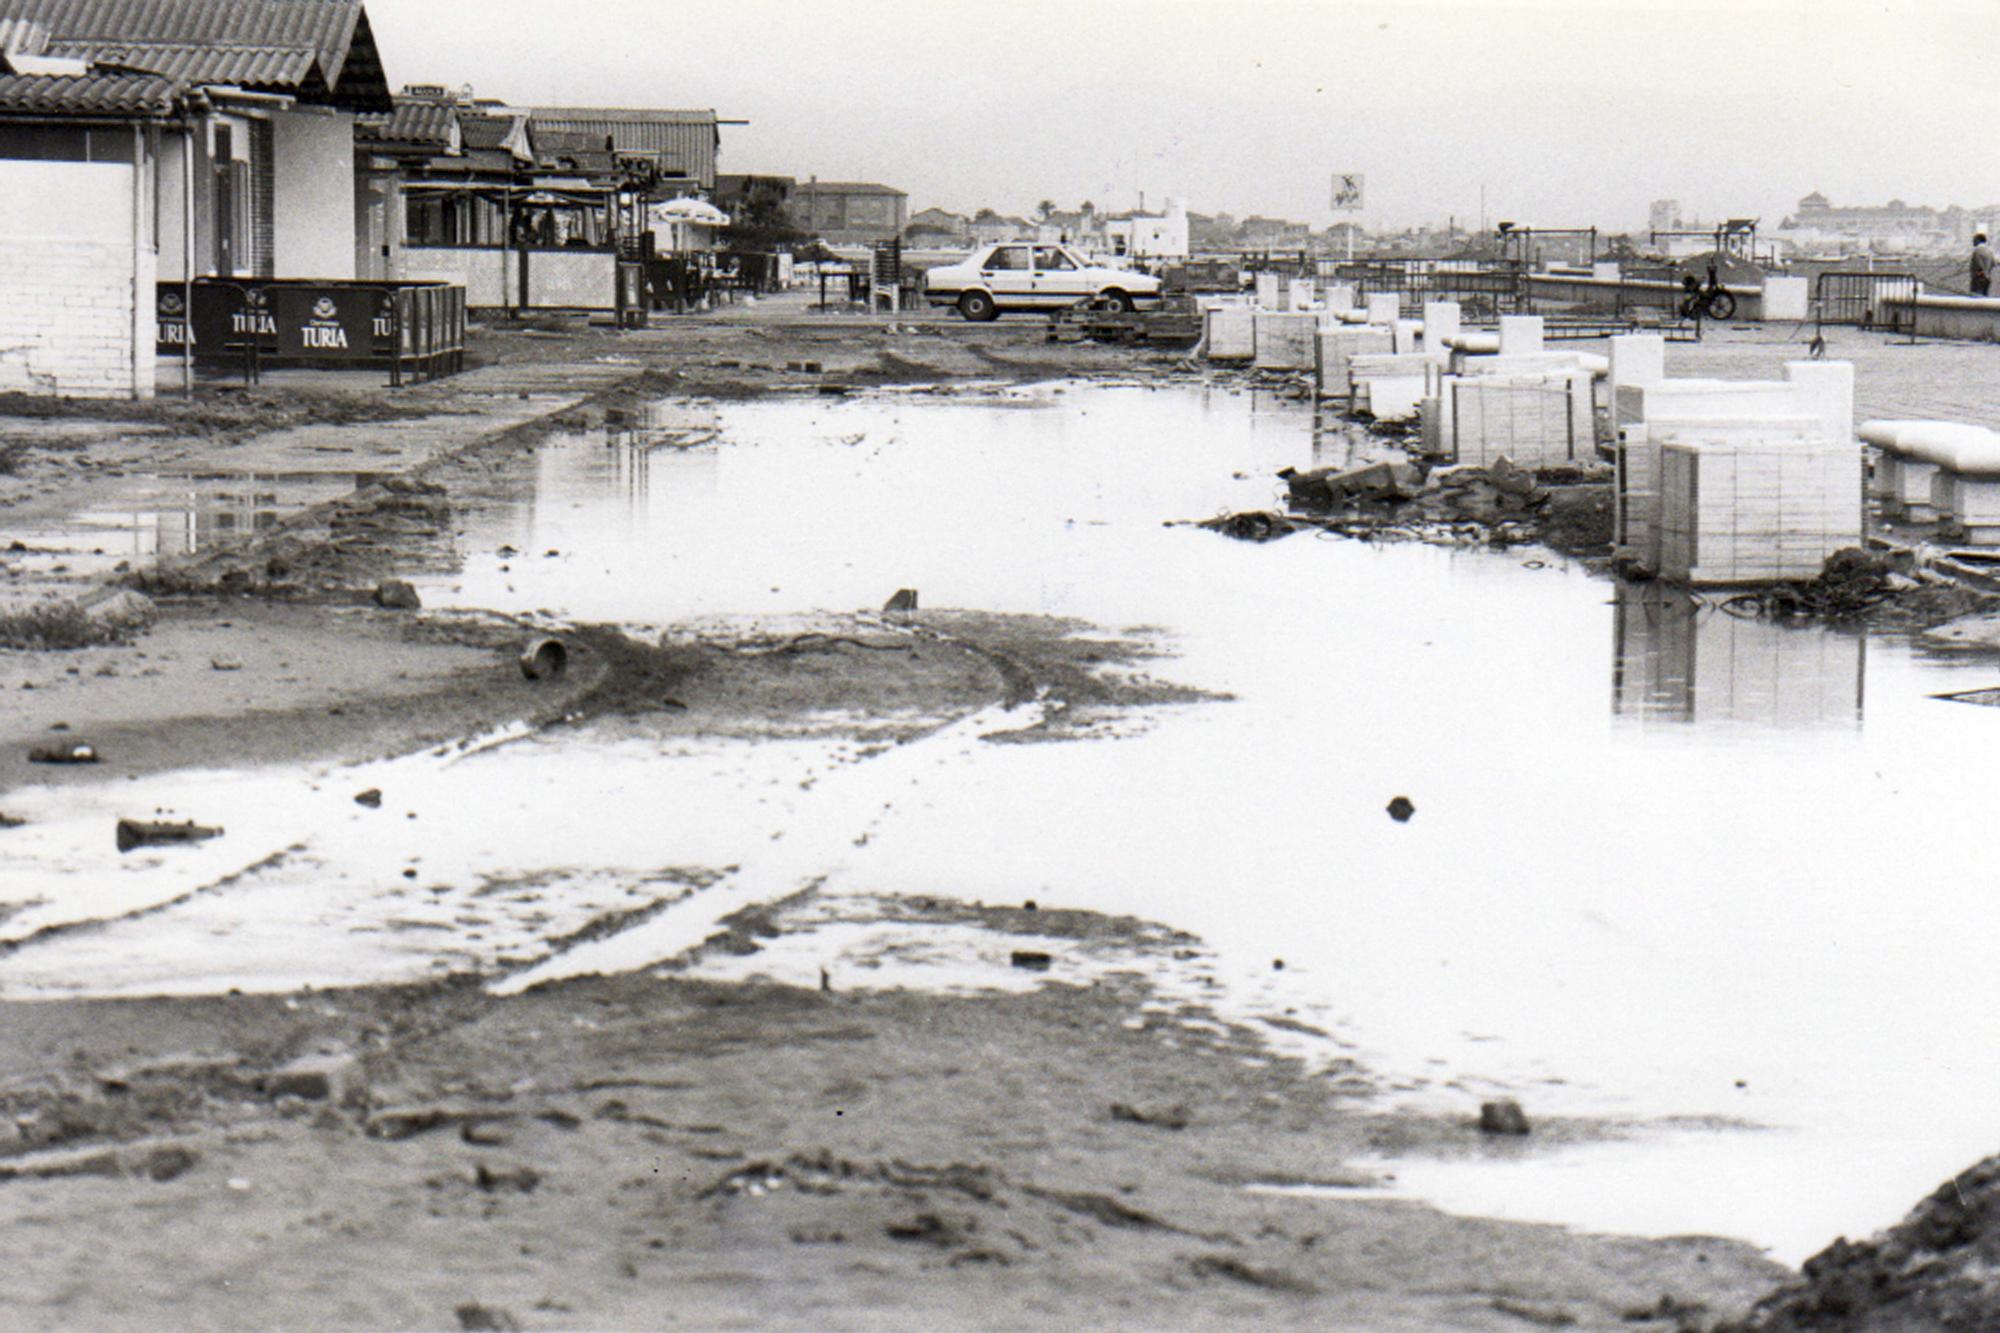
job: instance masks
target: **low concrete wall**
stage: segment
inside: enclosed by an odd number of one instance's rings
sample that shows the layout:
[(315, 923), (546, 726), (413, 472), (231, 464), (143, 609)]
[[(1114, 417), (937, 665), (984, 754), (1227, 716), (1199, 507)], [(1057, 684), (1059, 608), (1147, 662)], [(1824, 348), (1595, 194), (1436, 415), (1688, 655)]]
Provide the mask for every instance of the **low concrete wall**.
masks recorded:
[(496, 309), (510, 305), (516, 308), (609, 311), (615, 308), (616, 256), (608, 252), (558, 249), (533, 249), (527, 254), (528, 290), (525, 301), (520, 290), (521, 257), (519, 251), (480, 247), (407, 247), (401, 252), (399, 268), (406, 280), (439, 280), (465, 285), (469, 309)]
[(1940, 295), (1920, 295), (1913, 298), (1892, 298), (1882, 302), (1895, 328), (1909, 330), (1914, 336), (1979, 341), (2000, 341), (2000, 298)]
[[(1545, 273), (1528, 275), (1526, 283), (1530, 299), (1576, 306), (1595, 312), (1610, 312), (1638, 307), (1672, 310), (1678, 306), (1682, 290), (1677, 282)], [(1762, 288), (1727, 284), (1724, 288), (1737, 299), (1736, 320), (1756, 321), (1764, 319)]]
[(148, 238), (136, 235), (135, 172), (131, 165), (58, 161), (0, 160), (0, 390), (64, 396), (146, 398), (154, 394), (155, 366), (151, 308), (155, 258)]

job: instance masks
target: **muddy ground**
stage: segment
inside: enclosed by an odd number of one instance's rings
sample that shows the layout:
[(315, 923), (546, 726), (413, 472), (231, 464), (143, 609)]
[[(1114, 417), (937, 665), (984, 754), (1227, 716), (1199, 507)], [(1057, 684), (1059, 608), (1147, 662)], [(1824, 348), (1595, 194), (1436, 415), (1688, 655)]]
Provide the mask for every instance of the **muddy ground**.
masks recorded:
[[(675, 966), (496, 997), (465, 977), (416, 988), (108, 1001), (0, 1002), (0, 1326), (11, 1328), (492, 1328), (1329, 1327), (1375, 1329), (1708, 1328), (1742, 1315), (1788, 1273), (1741, 1244), (1696, 1238), (1644, 1241), (1447, 1216), (1417, 1203), (1252, 1193), (1251, 1184), (1369, 1188), (1350, 1161), (1387, 1150), (1503, 1155), (1622, 1131), (1621, 1126), (1541, 1124), (1529, 1139), (1480, 1135), (1473, 1121), (1379, 1114), (1365, 1068), (1307, 1068), (1164, 985), (1204, 956), (1200, 943), (1153, 926), (1020, 903), (976, 909), (935, 900), (883, 900), (859, 923), (808, 897), (742, 919)], [(152, 598), (155, 618), (82, 648), (0, 651), (0, 797), (29, 782), (115, 783), (138, 772), (302, 760), (336, 763), (409, 752), (513, 724), (548, 727), (618, 712), (661, 734), (780, 736), (840, 716), (881, 718), (884, 744), (988, 704), (1040, 697), (1055, 705), (1033, 741), (1086, 737), (1133, 709), (1205, 702), (1147, 674), (1148, 639), (1027, 618), (930, 612), (694, 625), (644, 643), (610, 629), (378, 606), (381, 579), (451, 560), (457, 505), (502, 483), (547, 431), (619, 422), (646, 400), (1092, 376), (1198, 376), (1178, 351), (1047, 344), (1036, 321), (972, 328), (923, 317), (880, 323), (777, 306), (624, 334), (567, 321), (478, 331), (468, 374), (386, 397), (354, 378), (304, 375), (252, 389), (207, 383), (190, 400), (121, 407), (0, 402), (0, 528), (76, 508), (131, 469), (359, 458), (374, 479), (229, 547), (107, 576)], [(816, 931), (886, 922), (960, 956), (967, 985), (948, 995), (897, 988), (894, 945), (868, 970), (810, 977)], [(15, 607), (74, 596), (98, 581), (32, 550), (0, 554), (0, 601)], [(561, 676), (529, 681), (515, 660), (525, 642), (551, 632), (571, 648)], [(1573, 550), (1596, 545), (1597, 491), (1561, 503)], [(96, 766), (29, 765), (29, 748), (86, 739), (102, 754)], [(755, 982), (746, 962), (784, 956), (809, 970), (797, 987)]]

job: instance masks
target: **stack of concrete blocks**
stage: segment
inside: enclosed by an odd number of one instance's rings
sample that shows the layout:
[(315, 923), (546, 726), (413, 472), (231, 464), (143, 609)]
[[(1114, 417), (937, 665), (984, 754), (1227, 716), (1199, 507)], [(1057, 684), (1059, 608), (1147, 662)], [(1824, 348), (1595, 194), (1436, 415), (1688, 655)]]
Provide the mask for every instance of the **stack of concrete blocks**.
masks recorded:
[(1827, 439), (1820, 416), (1800, 412), (1655, 425), (1650, 433), (1660, 452), (1659, 574), (1670, 581), (1693, 587), (1815, 579), (1835, 550), (1859, 545), (1862, 496), (1859, 448), (1852, 438), (1838, 444)]
[(1352, 390), (1350, 361), (1353, 356), (1388, 354), (1395, 350), (1393, 325), (1401, 307), (1394, 296), (1369, 296), (1364, 305), (1357, 306), (1354, 287), (1342, 283), (1330, 288), (1315, 342), (1315, 365), (1318, 397), (1350, 399)]
[(1253, 322), (1253, 361), (1257, 369), (1285, 371), (1313, 371), (1316, 363), (1316, 337), (1320, 320), (1313, 311), (1275, 311), (1259, 309), (1255, 312)]
[(1457, 330), (1454, 306), (1451, 331), (1428, 345), (1437, 348), (1440, 364), (1431, 381), (1424, 405), (1424, 446), (1427, 454), (1485, 466), (1501, 457), (1526, 467), (1546, 467), (1590, 459), (1595, 449), (1595, 379), (1607, 369), (1605, 359), (1577, 352), (1549, 352), (1542, 349), (1543, 327), (1540, 317), (1503, 316), (1498, 335), (1463, 334)]
[(1221, 305), (1208, 308), (1204, 316), (1206, 355), (1211, 360), (1227, 362), (1246, 362), (1254, 359), (1256, 349), (1255, 328), (1258, 311), (1253, 307), (1245, 305)]
[(1883, 450), (1877, 469), (1877, 492), (1887, 516), (1909, 522), (1938, 521), (1942, 534), (1975, 545), (2000, 544), (2000, 435), (1984, 427), (1942, 422), (1870, 422), (1861, 427), (1861, 439)]
[(1388, 422), (1405, 421), (1415, 417), (1424, 398), (1432, 364), (1422, 352), (1392, 353), (1384, 354), (1355, 354), (1348, 357), (1349, 397), (1352, 410), (1366, 412), (1376, 420)]
[[(1670, 487), (1663, 469), (1663, 452), (1670, 438), (1717, 453), (1733, 448), (1761, 455), (1755, 434), (1758, 422), (1768, 422), (1786, 448), (1798, 443), (1791, 425), (1803, 419), (1810, 429), (1800, 451), (1824, 462), (1824, 474), (1803, 463), (1779, 469), (1776, 497), (1747, 494), (1746, 504), (1769, 503), (1745, 517), (1707, 515), (1743, 538), (1734, 545), (1750, 548), (1796, 519), (1799, 539), (1784, 546), (1821, 549), (1820, 559), (1841, 546), (1859, 543), (1861, 522), (1860, 458), (1852, 424), (1852, 365), (1844, 362), (1790, 363), (1781, 381), (1674, 380), (1663, 377), (1649, 347), (1614, 340), (1614, 421), (1617, 434), (1614, 538), (1619, 554), (1648, 570), (1673, 577), (1665, 546), (1665, 516)], [(1704, 567), (1721, 567), (1718, 561), (1689, 560), (1683, 551), (1678, 563), (1695, 566), (1696, 576), (1736, 582), (1792, 576), (1745, 573), (1733, 580), (1701, 573)], [(1673, 486), (1699, 485), (1702, 462), (1684, 457)], [(1701, 435), (1704, 427), (1729, 427), (1719, 440)], [(1763, 463), (1753, 458), (1744, 475), (1756, 481)], [(1683, 507), (1707, 502), (1682, 495), (1672, 500)], [(1724, 464), (1712, 461), (1707, 467), (1720, 478)], [(1747, 571), (1758, 562), (1747, 557), (1738, 564)], [(1802, 577), (1816, 576), (1817, 565)]]

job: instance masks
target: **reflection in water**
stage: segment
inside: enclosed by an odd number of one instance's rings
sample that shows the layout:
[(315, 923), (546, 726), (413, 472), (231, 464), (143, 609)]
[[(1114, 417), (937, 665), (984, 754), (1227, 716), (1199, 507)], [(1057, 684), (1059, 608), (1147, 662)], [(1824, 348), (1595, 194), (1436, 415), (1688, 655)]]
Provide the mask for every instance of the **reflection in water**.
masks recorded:
[(42, 530), (31, 525), (24, 529), (38, 547), (81, 555), (101, 551), (107, 559), (122, 558), (138, 564), (201, 553), (272, 528), (288, 515), (350, 492), (375, 480), (379, 474), (347, 472), (256, 473), (252, 472), (203, 472), (134, 477), (124, 493)]
[(1812, 626), (1789, 626), (1732, 614), (1717, 604), (1659, 584), (1618, 585), (1614, 591), (1613, 712), (1638, 719), (1701, 723), (1751, 723), (1783, 727), (1858, 726), (1862, 716), (1866, 640), (1863, 635), (1841, 633)]

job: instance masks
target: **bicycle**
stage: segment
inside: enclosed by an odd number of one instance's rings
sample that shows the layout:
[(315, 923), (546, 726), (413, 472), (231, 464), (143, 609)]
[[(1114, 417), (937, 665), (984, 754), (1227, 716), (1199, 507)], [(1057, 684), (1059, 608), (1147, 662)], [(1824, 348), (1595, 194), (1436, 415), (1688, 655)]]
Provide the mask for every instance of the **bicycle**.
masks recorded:
[(1736, 312), (1736, 300), (1719, 282), (1715, 265), (1708, 266), (1706, 286), (1701, 285), (1691, 273), (1682, 277), (1683, 296), (1679, 306), (1681, 318), (1700, 320), (1704, 318), (1725, 321), (1733, 318)]

